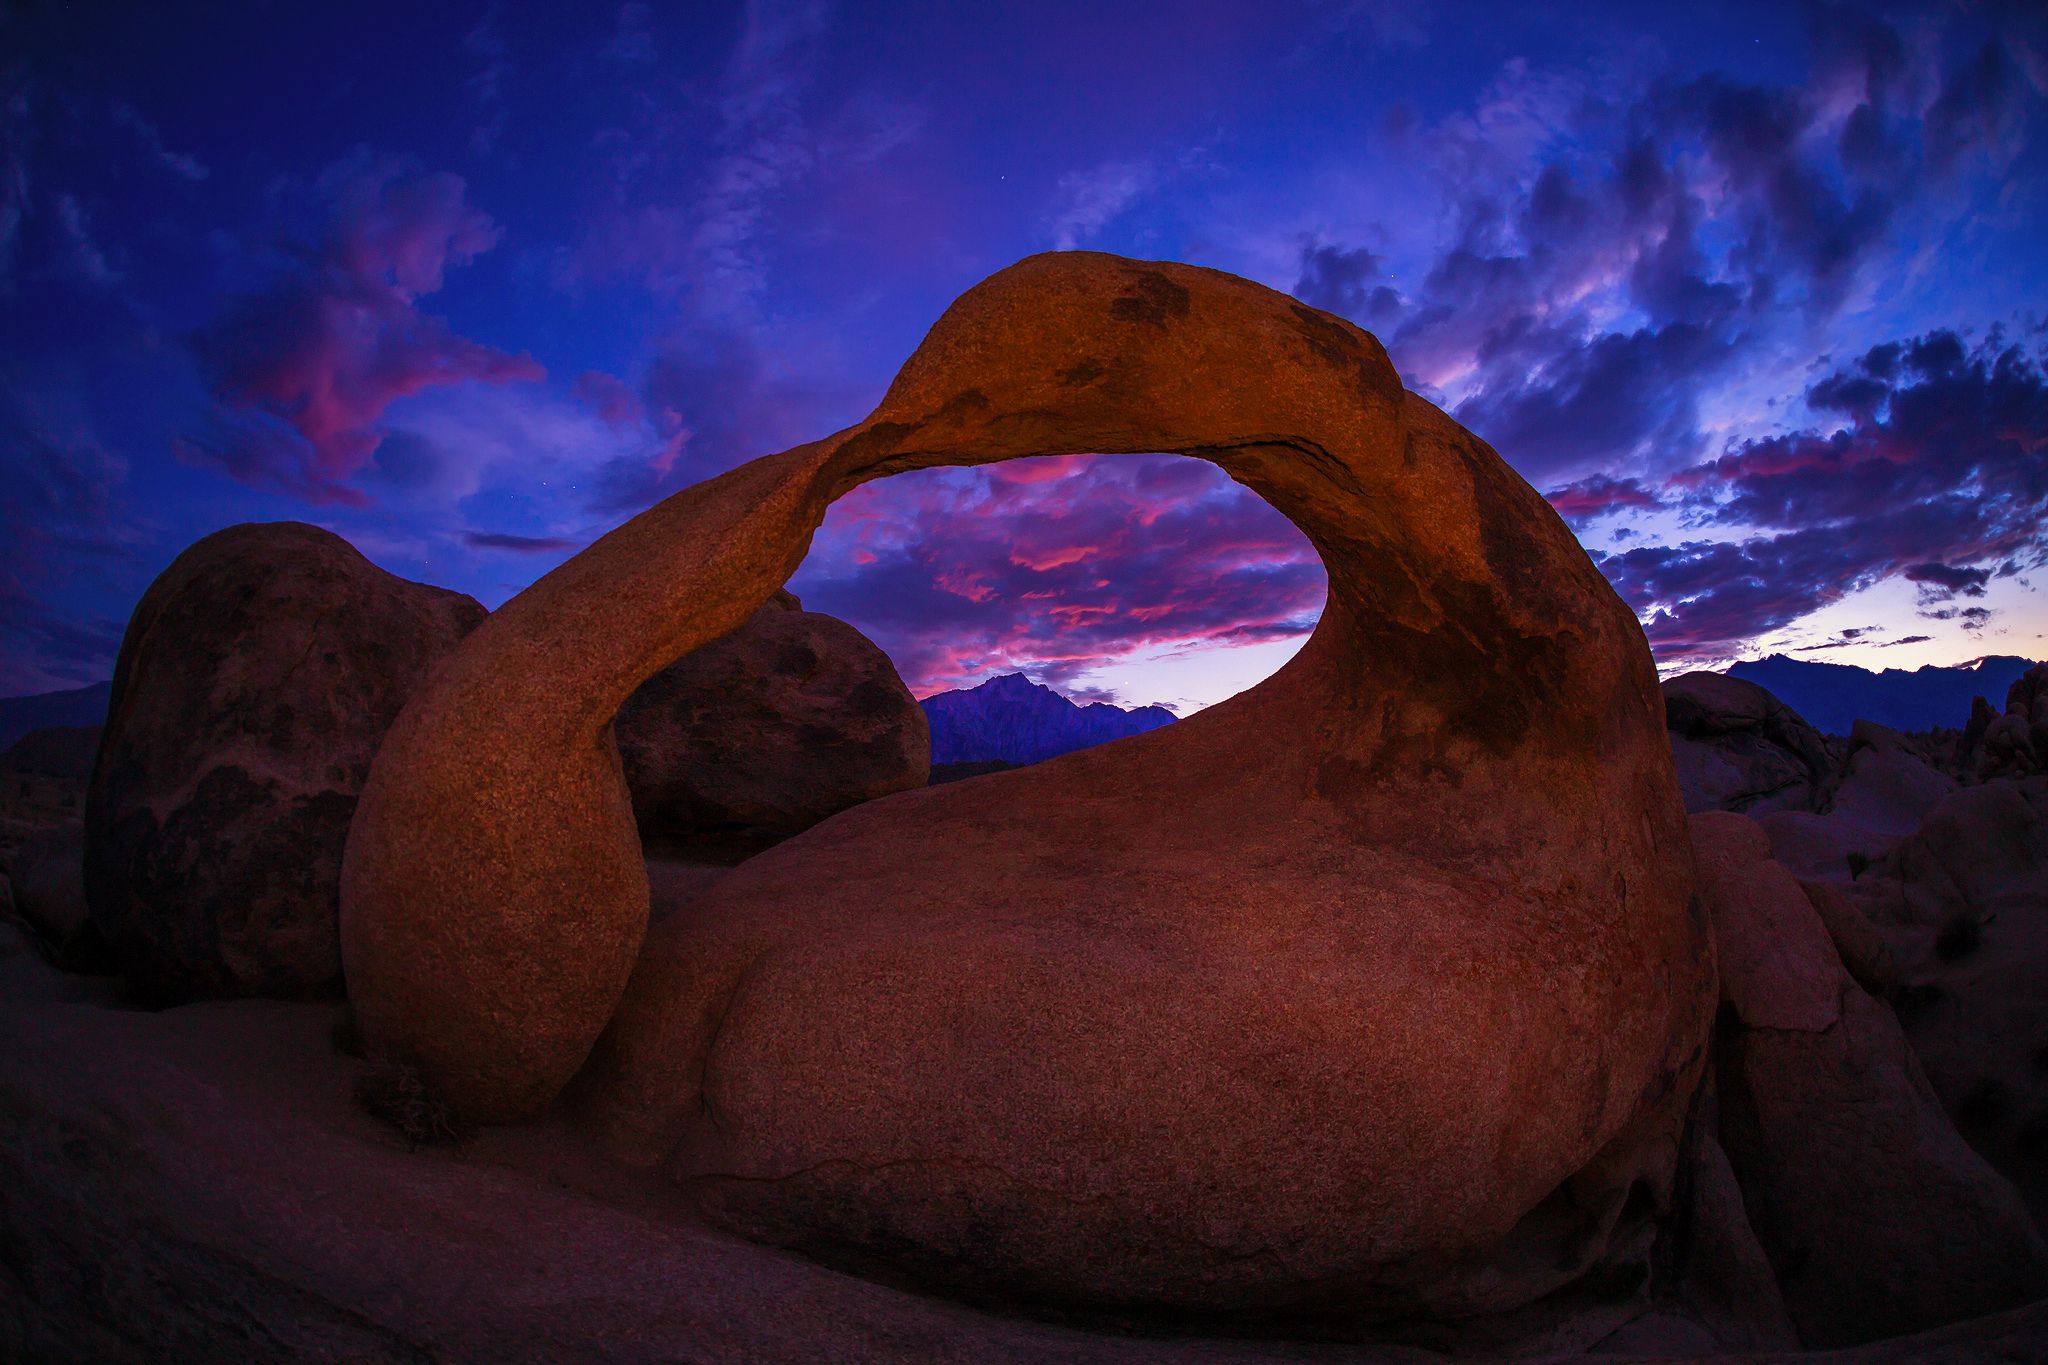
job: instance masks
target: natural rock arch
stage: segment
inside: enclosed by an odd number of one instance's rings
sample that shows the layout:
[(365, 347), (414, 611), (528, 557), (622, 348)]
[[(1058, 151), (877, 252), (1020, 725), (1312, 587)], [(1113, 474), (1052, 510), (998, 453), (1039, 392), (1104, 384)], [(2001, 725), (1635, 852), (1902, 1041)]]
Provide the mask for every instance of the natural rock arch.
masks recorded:
[[(1345, 321), (1215, 270), (1062, 252), (1020, 261), (954, 302), (864, 423), (684, 490), (622, 526), (500, 608), (442, 665), (388, 733), (357, 812), (343, 872), (342, 939), (349, 992), (370, 1051), (414, 1065), (472, 1119), (513, 1121), (545, 1110), (578, 1073), (575, 1103), (627, 1153), (668, 1166), (715, 1218), (749, 1235), (967, 1290), (1087, 1305), (1464, 1313), (1525, 1302), (1633, 1245), (1668, 1184), (1715, 997), (1711, 941), (1690, 902), (1691, 857), (1652, 663), (1639, 627), (1550, 508), (1486, 446), (1401, 385), (1377, 341)], [(1322, 623), (1295, 659), (1261, 686), (1166, 729), (991, 779), (898, 795), (855, 809), (747, 863), (648, 942), (645, 874), (607, 723), (633, 687), (674, 658), (735, 628), (796, 569), (829, 503), (863, 481), (917, 468), (1045, 454), (1161, 450), (1210, 458), (1303, 528), (1331, 576)]]

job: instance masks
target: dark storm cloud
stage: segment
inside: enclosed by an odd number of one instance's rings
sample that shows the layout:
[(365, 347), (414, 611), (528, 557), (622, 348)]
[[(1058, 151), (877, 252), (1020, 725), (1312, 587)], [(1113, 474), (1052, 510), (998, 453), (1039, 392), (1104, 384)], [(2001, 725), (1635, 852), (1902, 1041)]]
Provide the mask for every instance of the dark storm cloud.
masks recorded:
[(331, 226), (315, 246), (289, 248), (293, 262), (270, 289), (240, 299), (190, 338), (220, 409), (209, 429), (185, 434), (180, 453), (251, 485), (273, 487), (313, 503), (363, 503), (364, 496), (343, 482), (365, 468), (384, 435), (377, 421), (391, 401), (433, 385), (473, 380), (496, 384), (543, 379), (546, 373), (530, 355), (515, 356), (457, 335), (440, 319), (419, 312), (415, 300), (441, 288), (446, 268), (465, 264), (497, 243), (501, 231), (484, 213), (466, 204), (464, 180), (448, 173), (423, 173), (401, 160), (357, 157), (329, 169), (319, 186), (334, 210)]
[[(1699, 456), (1698, 397), (1780, 332), (1788, 309), (1811, 324), (1834, 315), (1906, 204), (1920, 202), (1964, 149), (2011, 145), (2030, 88), (2011, 58), (1993, 45), (1955, 66), (1931, 103), (1904, 37), (1883, 19), (1844, 6), (1816, 5), (1809, 13), (1815, 62), (1806, 86), (1751, 84), (1715, 73), (1679, 82), (1656, 81), (1624, 95), (1548, 90), (1511, 64), (1484, 120), (1449, 120), (1426, 139), (1452, 190), (1461, 227), (1403, 301), (1372, 251), (1317, 240), (1303, 249), (1295, 295), (1380, 331), (1401, 370), (1423, 384), (1455, 386), (1454, 415), (1496, 446), (1522, 473), (1537, 480), (1667, 469)], [(1869, 413), (1883, 375), (1852, 375), (1811, 401), (1847, 413)], [(1499, 166), (1510, 133), (1539, 147), (1535, 168), (1504, 178)], [(1625, 305), (1631, 324), (1615, 327), (1587, 299)]]
[(1398, 314), (1402, 303), (1395, 290), (1379, 280), (1381, 258), (1361, 246), (1348, 251), (1312, 240), (1303, 246), (1300, 279), (1293, 292), (1295, 296), (1315, 307), (1350, 317), (1369, 327)]
[(1306, 538), (1281, 515), (1204, 462), (1171, 457), (1062, 457), (1010, 462), (981, 471), (903, 476), (845, 498), (820, 539), (843, 542), (847, 565), (834, 576), (806, 576), (798, 585), (807, 606), (853, 620), (887, 650), (908, 682), (920, 692), (971, 683), (984, 675), (1029, 664), (1035, 677), (1057, 684), (1136, 651), (1186, 642), (1248, 643), (1306, 635), (1320, 612), (1327, 576)]
[(1906, 567), (1902, 576), (1909, 581), (1933, 585), (1951, 595), (1958, 593), (1968, 596), (1982, 596), (1990, 574), (1990, 570), (1956, 567), (1938, 563), (1926, 563)]
[[(1750, 444), (1673, 476), (1665, 491), (1707, 519), (1730, 525), (1787, 529), (1741, 541), (1639, 547), (1599, 561), (1604, 573), (1649, 622), (1650, 639), (1667, 658), (1711, 657), (1894, 574), (1921, 586), (1922, 607), (1983, 592), (1989, 580), (2048, 562), (2048, 385), (2040, 363), (1996, 333), (1971, 349), (1952, 333), (1938, 332), (1873, 348), (1852, 365), (1812, 384), (1808, 401), (1819, 411), (1850, 409), (1852, 424), (1828, 435), (1808, 430)], [(1922, 615), (1980, 628), (1991, 616), (1987, 608), (1923, 610)], [(1853, 386), (1856, 402), (1840, 401)]]

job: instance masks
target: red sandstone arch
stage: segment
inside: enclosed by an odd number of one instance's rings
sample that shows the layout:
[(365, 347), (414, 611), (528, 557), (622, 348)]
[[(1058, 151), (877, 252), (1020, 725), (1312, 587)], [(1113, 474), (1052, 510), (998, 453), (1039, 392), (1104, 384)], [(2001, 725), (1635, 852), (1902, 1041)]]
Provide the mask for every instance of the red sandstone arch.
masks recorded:
[[(1689, 907), (1691, 864), (1653, 666), (1639, 627), (1550, 508), (1486, 446), (1401, 385), (1376, 340), (1344, 321), (1222, 272), (1062, 252), (1021, 261), (956, 300), (864, 423), (684, 490), (612, 532), (495, 612), (439, 669), (388, 733), (359, 805), (342, 874), (342, 945), (351, 999), (370, 1051), (415, 1065), (470, 1118), (509, 1121), (544, 1110), (580, 1070), (579, 1102), (627, 1151), (668, 1164), (718, 1218), (755, 1237), (894, 1264), (942, 1284), (1089, 1303), (1348, 1305), (1364, 1313), (1461, 1312), (1527, 1300), (1608, 1254), (1626, 1194), (1665, 1182), (1714, 1000), (1710, 941)], [(1172, 727), (992, 780), (899, 795), (847, 813), (751, 862), (646, 945), (645, 869), (606, 726), (640, 680), (736, 626), (795, 570), (830, 501), (862, 482), (905, 470), (1045, 454), (1160, 450), (1210, 458), (1301, 526), (1329, 568), (1329, 603), (1309, 644), (1267, 683)]]

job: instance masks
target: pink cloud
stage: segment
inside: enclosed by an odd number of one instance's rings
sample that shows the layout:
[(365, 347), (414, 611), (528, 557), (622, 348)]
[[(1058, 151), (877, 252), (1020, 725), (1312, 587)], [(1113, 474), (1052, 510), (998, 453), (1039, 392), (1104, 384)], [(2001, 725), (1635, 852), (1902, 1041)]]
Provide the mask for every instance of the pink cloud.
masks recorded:
[(571, 388), (571, 396), (591, 408), (597, 417), (615, 430), (636, 428), (645, 418), (644, 405), (637, 394), (621, 380), (602, 371), (590, 370), (577, 377)]
[(367, 500), (344, 482), (367, 467), (384, 434), (377, 421), (391, 402), (433, 385), (470, 381), (498, 384), (542, 380), (546, 371), (530, 354), (512, 355), (453, 333), (444, 320), (418, 312), (415, 300), (442, 287), (445, 269), (466, 264), (498, 242), (502, 231), (484, 213), (464, 203), (464, 180), (449, 173), (421, 173), (400, 160), (352, 158), (323, 175), (320, 188), (334, 206), (331, 225), (317, 246), (297, 252), (303, 264), (262, 293), (245, 297), (190, 339), (215, 397), (230, 417), (223, 434), (187, 438), (179, 443), (186, 458), (218, 467), (244, 483), (273, 485), (312, 502), (362, 503)]
[(1203, 461), (1170, 457), (1077, 457), (1009, 462), (980, 471), (931, 471), (867, 486), (836, 505), (796, 586), (806, 603), (854, 622), (889, 652), (913, 690), (921, 694), (974, 683), (991, 673), (1023, 669), (1058, 684), (1135, 652), (1176, 647), (1244, 643), (1304, 635), (1320, 613), (1326, 582), (1322, 564), (1305, 538), (1284, 517)]

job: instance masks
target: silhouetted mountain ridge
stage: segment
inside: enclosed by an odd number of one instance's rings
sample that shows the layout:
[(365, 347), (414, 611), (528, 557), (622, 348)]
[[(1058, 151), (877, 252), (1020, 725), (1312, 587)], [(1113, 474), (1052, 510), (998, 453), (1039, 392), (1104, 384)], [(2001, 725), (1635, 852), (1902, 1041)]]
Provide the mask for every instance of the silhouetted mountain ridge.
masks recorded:
[(2002, 711), (2008, 688), (2033, 662), (2016, 656), (1988, 656), (1967, 665), (1873, 672), (1856, 666), (1794, 659), (1783, 654), (1738, 663), (1725, 670), (1727, 675), (1762, 685), (1822, 732), (1846, 736), (1857, 719), (1866, 719), (1907, 733), (1962, 726), (1969, 720), (1973, 696), (1984, 695), (1996, 710)]
[(111, 681), (97, 683), (78, 689), (0, 699), (0, 748), (4, 748), (31, 731), (54, 727), (99, 726), (106, 720), (111, 691)]
[(933, 764), (996, 760), (1026, 764), (1158, 728), (1177, 719), (1166, 707), (1154, 706), (1127, 709), (1099, 702), (1080, 706), (1020, 673), (995, 677), (973, 689), (947, 691), (922, 700), (930, 724)]

